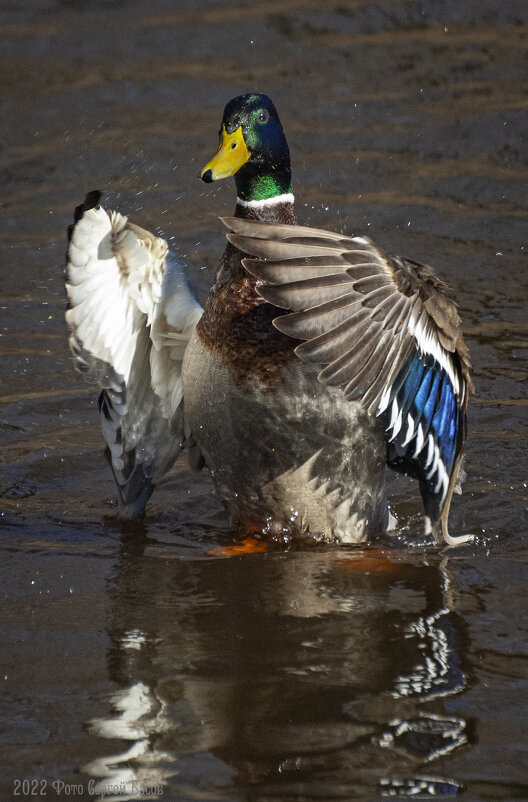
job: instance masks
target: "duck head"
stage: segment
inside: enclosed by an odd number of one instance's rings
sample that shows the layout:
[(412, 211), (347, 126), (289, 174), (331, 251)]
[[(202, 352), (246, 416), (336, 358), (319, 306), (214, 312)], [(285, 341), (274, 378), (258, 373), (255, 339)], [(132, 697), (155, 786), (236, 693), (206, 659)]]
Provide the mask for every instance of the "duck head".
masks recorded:
[(249, 93), (230, 100), (226, 105), (219, 134), (220, 142), (218, 151), (200, 172), (199, 177), (207, 183), (231, 176), (235, 177), (238, 197), (243, 201), (264, 200), (291, 192), (291, 174), (289, 148), (277, 112), (270, 98), (260, 93)]

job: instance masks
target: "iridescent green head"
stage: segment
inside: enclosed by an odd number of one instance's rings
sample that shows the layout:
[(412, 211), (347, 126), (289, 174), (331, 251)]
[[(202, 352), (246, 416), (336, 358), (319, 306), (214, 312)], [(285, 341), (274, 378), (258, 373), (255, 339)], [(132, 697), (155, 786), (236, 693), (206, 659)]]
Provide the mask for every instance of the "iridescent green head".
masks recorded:
[(271, 100), (265, 95), (258, 93), (250, 93), (235, 98), (228, 102), (225, 108), (220, 131), (220, 147), (216, 154), (201, 171), (200, 176), (207, 183), (234, 175), (239, 199), (247, 201), (268, 199), (291, 191), (291, 174), (289, 148), (276, 110)]

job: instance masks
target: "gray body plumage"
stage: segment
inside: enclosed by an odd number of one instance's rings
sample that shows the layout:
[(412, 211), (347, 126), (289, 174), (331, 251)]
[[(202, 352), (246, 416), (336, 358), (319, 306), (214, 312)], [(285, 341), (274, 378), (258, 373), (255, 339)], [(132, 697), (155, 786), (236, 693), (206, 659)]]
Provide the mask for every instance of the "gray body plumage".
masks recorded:
[(241, 385), (231, 368), (194, 336), (187, 347), (183, 367), (183, 384), (185, 415), (211, 473), (217, 494), (228, 510), (232, 521), (247, 528), (252, 525), (271, 534), (302, 532), (350, 543), (357, 543), (386, 530), (389, 518), (385, 494), (386, 447), (381, 422), (367, 414), (359, 403), (345, 401), (341, 391), (323, 387), (317, 380), (317, 368), (295, 360), (283, 370), (273, 391), (257, 378)]

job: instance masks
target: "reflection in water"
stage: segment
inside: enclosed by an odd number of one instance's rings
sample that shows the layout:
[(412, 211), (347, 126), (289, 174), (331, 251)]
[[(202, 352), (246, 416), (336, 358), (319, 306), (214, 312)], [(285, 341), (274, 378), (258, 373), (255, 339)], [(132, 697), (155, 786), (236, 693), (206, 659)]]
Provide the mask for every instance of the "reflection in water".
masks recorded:
[(161, 797), (220, 799), (278, 799), (310, 793), (310, 799), (356, 798), (374, 793), (381, 796), (450, 795), (459, 791), (457, 782), (431, 773), (431, 763), (467, 743), (466, 721), (446, 712), (443, 699), (465, 690), (466, 678), (461, 665), (461, 623), (452, 606), (447, 560), (433, 565), (398, 561), (397, 552), (315, 551), (269, 553), (228, 559), (168, 560), (124, 552), (110, 590), (112, 610), (108, 662), (110, 677), (122, 687), (112, 698), (112, 714), (89, 722), (94, 735), (128, 742), (121, 752), (93, 761), (83, 770), (103, 784), (124, 784), (136, 800), (138, 786), (147, 787), (149, 798), (155, 798), (154, 786), (162, 785)]

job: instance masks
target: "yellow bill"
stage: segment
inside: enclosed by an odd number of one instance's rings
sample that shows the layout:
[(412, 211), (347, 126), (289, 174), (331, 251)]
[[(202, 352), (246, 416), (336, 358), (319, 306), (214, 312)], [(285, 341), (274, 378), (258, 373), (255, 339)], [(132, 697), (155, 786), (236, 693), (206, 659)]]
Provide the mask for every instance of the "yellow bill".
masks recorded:
[(229, 134), (222, 126), (220, 147), (215, 155), (205, 166), (202, 170), (199, 176), (203, 181), (207, 183), (232, 176), (247, 162), (251, 155), (247, 148), (242, 132), (242, 126), (239, 126), (233, 133)]

